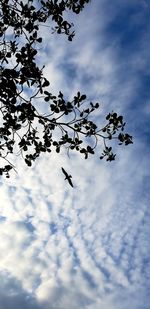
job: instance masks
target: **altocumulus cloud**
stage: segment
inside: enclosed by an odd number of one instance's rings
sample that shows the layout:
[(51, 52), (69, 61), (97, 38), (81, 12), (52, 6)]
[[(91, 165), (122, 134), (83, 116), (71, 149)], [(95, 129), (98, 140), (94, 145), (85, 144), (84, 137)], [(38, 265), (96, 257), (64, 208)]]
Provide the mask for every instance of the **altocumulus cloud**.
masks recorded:
[[(148, 153), (149, 149), (147, 124), (149, 120), (150, 111), (147, 79), (149, 74), (147, 69), (149, 65), (148, 17), (149, 5), (148, 1), (121, 1), (115, 0), (112, 5), (107, 1), (93, 1), (74, 22), (76, 23), (76, 36), (71, 45), (63, 39), (53, 35), (49, 41), (49, 31), (42, 30), (42, 34), (45, 39), (44, 49), (39, 51), (39, 60), (42, 64), (43, 56), (46, 64), (45, 73), (50, 80), (53, 91), (63, 90), (69, 96), (73, 95), (77, 89), (87, 93), (91, 99), (102, 100), (101, 114), (96, 115), (96, 120), (101, 119), (104, 113), (113, 109), (124, 114), (130, 124), (128, 127), (135, 137), (135, 142), (132, 147), (125, 149), (120, 149), (116, 162), (110, 165), (93, 158), (87, 161), (75, 155), (69, 160), (66, 156), (46, 155), (37, 162), (33, 168), (27, 170), (22, 162), (16, 162), (19, 174), (6, 181), (1, 182), (0, 191), (1, 196), (0, 223), (0, 309), (14, 308), (37, 309), (75, 309), (79, 308), (88, 309), (125, 309), (129, 306), (135, 309), (148, 309), (150, 300), (149, 296), (150, 274), (149, 239), (150, 231), (149, 226), (150, 212), (149, 208), (150, 190), (150, 177)], [(66, 186), (60, 170), (62, 165), (74, 175), (75, 189)]]

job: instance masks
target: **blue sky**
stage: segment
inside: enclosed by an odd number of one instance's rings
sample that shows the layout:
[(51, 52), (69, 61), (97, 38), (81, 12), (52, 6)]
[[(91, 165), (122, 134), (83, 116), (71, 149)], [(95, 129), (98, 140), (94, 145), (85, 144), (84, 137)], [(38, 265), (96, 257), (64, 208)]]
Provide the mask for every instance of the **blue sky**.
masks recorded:
[[(149, 1), (139, 0), (114, 0), (112, 4), (107, 0), (93, 0), (85, 9), (80, 16), (71, 17), (75, 25), (76, 35), (72, 43), (68, 42), (66, 38), (50, 34), (50, 28), (42, 28), (43, 48), (39, 50), (39, 63), (46, 63), (45, 74), (51, 83), (51, 90), (56, 94), (60, 89), (66, 96), (71, 97), (79, 90), (87, 94), (88, 99), (100, 103), (100, 110), (95, 117), (97, 122), (102, 121), (105, 115), (113, 110), (124, 115), (128, 130), (134, 137), (134, 144), (126, 148), (118, 148), (116, 161), (109, 164), (98, 159), (99, 155), (85, 161), (80, 157), (74, 154), (70, 159), (64, 154), (59, 155), (54, 154), (41, 157), (31, 169), (27, 168), (19, 157), (14, 158), (18, 174), (7, 180), (1, 179), (0, 192), (0, 309), (20, 308), (27, 309), (100, 309), (127, 309), (130, 305), (131, 309), (148, 309), (150, 301), (150, 248), (149, 244), (150, 230), (150, 210), (149, 206), (150, 194), (150, 171), (149, 156), (150, 144), (149, 140), (150, 96), (149, 80), (150, 76), (150, 63), (149, 44), (150, 26), (149, 20), (150, 6)], [(67, 186), (60, 171), (61, 166), (72, 173), (75, 189)]]

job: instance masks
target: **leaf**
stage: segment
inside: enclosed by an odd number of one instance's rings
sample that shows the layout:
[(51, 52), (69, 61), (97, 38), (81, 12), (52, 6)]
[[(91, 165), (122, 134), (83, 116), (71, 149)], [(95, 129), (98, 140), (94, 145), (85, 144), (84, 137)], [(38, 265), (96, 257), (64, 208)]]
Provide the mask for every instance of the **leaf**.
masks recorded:
[(42, 42), (42, 38), (41, 37), (37, 39), (37, 42), (41, 43)]
[(50, 85), (49, 81), (45, 78), (44, 79), (44, 84), (43, 82), (42, 87), (46, 87)]
[(94, 154), (94, 152), (92, 148), (88, 145), (87, 147), (87, 151), (91, 154)]
[(80, 97), (80, 101), (82, 101), (86, 99), (86, 95), (85, 94)]
[(44, 98), (44, 101), (48, 102), (50, 99), (48, 96)]
[(84, 148), (83, 147), (80, 151), (80, 153), (86, 153), (86, 149)]
[(30, 160), (26, 159), (25, 158), (25, 163), (30, 167), (32, 164)]

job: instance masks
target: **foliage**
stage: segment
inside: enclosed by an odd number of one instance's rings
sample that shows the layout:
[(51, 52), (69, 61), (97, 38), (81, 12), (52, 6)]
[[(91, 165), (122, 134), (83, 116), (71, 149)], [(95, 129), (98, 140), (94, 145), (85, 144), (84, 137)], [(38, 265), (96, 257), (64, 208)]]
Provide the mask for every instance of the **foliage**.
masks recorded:
[[(49, 82), (43, 75), (43, 68), (39, 68), (36, 57), (38, 51), (37, 46), (42, 43), (42, 39), (39, 35), (39, 30), (41, 25), (46, 23), (50, 19), (54, 25), (51, 31), (66, 35), (71, 42), (75, 33), (72, 29), (73, 25), (64, 19), (64, 13), (69, 10), (78, 15), (84, 7), (91, 0), (37, 0), (28, 0), (24, 1), (16, 0), (0, 0), (0, 35), (1, 39), (0, 44), (0, 110), (1, 114), (0, 123), (0, 156), (4, 163), (0, 168), (0, 175), (4, 174), (9, 178), (9, 171), (14, 167), (9, 158), (11, 154), (15, 155), (16, 151), (22, 156), (28, 166), (30, 166), (42, 152), (51, 152), (54, 148), (58, 154), (63, 146), (69, 151), (75, 150), (81, 153), (87, 159), (90, 154), (94, 154), (100, 138), (103, 140), (104, 148), (100, 158), (101, 159), (105, 157), (108, 162), (116, 159), (112, 149), (106, 142), (113, 139), (119, 140), (119, 144), (123, 144), (127, 145), (132, 143), (132, 137), (128, 134), (123, 132), (125, 124), (122, 116), (118, 116), (115, 112), (109, 113), (106, 117), (106, 123), (104, 127), (100, 128), (91, 120), (90, 115), (100, 107), (98, 103), (94, 104), (91, 102), (87, 108), (86, 102), (86, 95), (79, 92), (69, 101), (65, 99), (63, 93), (60, 91), (57, 97), (48, 91)], [(49, 110), (48, 114), (41, 114), (37, 106), (37, 98), (40, 102), (44, 102)]]

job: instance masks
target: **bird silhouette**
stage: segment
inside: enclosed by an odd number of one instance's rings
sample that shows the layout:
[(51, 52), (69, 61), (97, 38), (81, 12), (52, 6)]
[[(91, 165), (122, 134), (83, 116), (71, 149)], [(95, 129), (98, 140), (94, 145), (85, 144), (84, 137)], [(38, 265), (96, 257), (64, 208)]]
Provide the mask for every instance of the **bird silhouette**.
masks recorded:
[(64, 169), (63, 167), (61, 168), (63, 173), (64, 173), (65, 177), (65, 181), (66, 179), (72, 188), (73, 186), (73, 184), (71, 180), (72, 176), (70, 175), (68, 175), (68, 174)]

